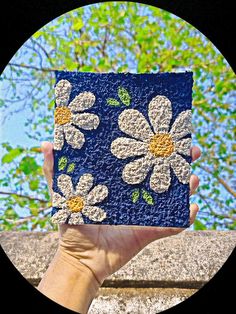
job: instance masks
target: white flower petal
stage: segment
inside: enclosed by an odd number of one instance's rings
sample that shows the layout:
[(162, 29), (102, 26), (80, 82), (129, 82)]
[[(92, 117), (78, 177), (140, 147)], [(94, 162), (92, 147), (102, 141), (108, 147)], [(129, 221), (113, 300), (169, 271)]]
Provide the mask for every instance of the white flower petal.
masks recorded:
[(65, 138), (68, 144), (72, 146), (72, 148), (80, 149), (83, 145), (85, 141), (84, 134), (78, 130), (78, 129), (71, 125), (66, 125), (65, 127), (64, 125)]
[(60, 193), (53, 192), (52, 195), (52, 205), (53, 207), (62, 208), (63, 204), (65, 203), (66, 199), (59, 194)]
[(72, 86), (71, 85), (69, 81), (62, 79), (56, 84), (55, 89), (55, 100), (57, 105), (60, 106), (66, 106), (68, 103), (71, 91)]
[(138, 110), (132, 109), (126, 109), (119, 115), (118, 122), (120, 130), (125, 133), (137, 139), (144, 141), (149, 141), (150, 137), (154, 135), (148, 123), (142, 113), (141, 114)]
[(96, 114), (88, 113), (81, 113), (77, 114), (74, 114), (72, 117), (72, 123), (78, 126), (83, 129), (88, 130), (98, 129), (97, 128), (98, 126), (100, 121), (98, 116)]
[(124, 168), (122, 173), (122, 177), (125, 182), (129, 184), (136, 184), (140, 183), (145, 179), (153, 164), (153, 160), (147, 157), (149, 155), (146, 155), (146, 156), (131, 162), (127, 164)]
[(86, 216), (91, 220), (94, 221), (99, 221), (97, 222), (103, 221), (106, 217), (106, 212), (104, 210), (99, 207), (95, 206), (85, 206), (82, 211), (82, 213)]
[(67, 199), (73, 196), (74, 194), (74, 190), (71, 178), (70, 176), (65, 174), (61, 174), (57, 179), (57, 185), (59, 189), (60, 189), (62, 193)]
[(55, 224), (61, 224), (65, 223), (69, 215), (70, 214), (68, 210), (64, 209), (62, 209), (58, 211), (51, 217), (51, 222)]
[(146, 154), (148, 151), (148, 144), (143, 142), (138, 141), (134, 139), (122, 137), (120, 137), (113, 141), (111, 145), (111, 151), (113, 155), (120, 159), (125, 159), (129, 157), (136, 156), (140, 156)]
[(159, 158), (155, 161), (155, 165), (153, 171), (153, 172), (150, 178), (150, 188), (156, 192), (158, 193), (162, 193), (168, 190), (169, 187), (171, 182), (170, 170), (170, 166), (168, 160), (167, 162), (166, 158)]
[(94, 103), (96, 98), (94, 94), (90, 92), (82, 92), (74, 98), (71, 102), (68, 107), (70, 108), (72, 112), (78, 112), (83, 111), (93, 106)]
[(182, 157), (179, 155), (174, 153), (168, 158), (171, 166), (174, 172), (178, 179), (181, 183), (185, 184), (189, 183), (191, 167), (189, 163)]
[(191, 118), (192, 120), (192, 114), (191, 110), (187, 110), (182, 112), (181, 112), (176, 119), (172, 126), (170, 133), (175, 141), (191, 133), (192, 129), (192, 123)]
[(92, 188), (93, 184), (93, 176), (90, 174), (84, 174), (80, 177), (79, 181), (76, 186), (76, 195), (83, 196), (87, 195), (91, 188)]
[(148, 111), (149, 119), (153, 127), (155, 133), (168, 133), (171, 119), (172, 117), (172, 109), (170, 100), (167, 97), (158, 95), (158, 96), (154, 97), (149, 104)]
[(175, 142), (174, 146), (175, 144), (175, 150), (179, 153), (185, 155), (190, 156), (190, 152), (191, 144), (192, 141), (191, 138), (187, 138), (180, 140), (176, 142)]
[(64, 144), (64, 130), (63, 126), (57, 125), (55, 125), (54, 132), (54, 149), (57, 150), (61, 150)]
[(84, 221), (82, 216), (80, 212), (76, 213), (71, 213), (68, 221), (68, 224), (73, 225), (77, 225), (84, 224)]
[(99, 185), (101, 184), (97, 185), (91, 190), (86, 198), (86, 204), (91, 205), (93, 205), (102, 202), (108, 195), (108, 188), (104, 185)]

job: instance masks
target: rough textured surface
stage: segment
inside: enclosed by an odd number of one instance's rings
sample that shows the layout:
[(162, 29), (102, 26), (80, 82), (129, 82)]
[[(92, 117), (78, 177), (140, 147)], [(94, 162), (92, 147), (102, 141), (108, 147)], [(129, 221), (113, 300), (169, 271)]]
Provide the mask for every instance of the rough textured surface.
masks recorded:
[[(130, 314), (154, 314), (171, 307), (181, 302), (190, 296), (214, 276), (224, 263), (234, 248), (236, 243), (236, 231), (223, 232), (211, 231), (201, 231), (197, 232), (186, 231), (178, 235), (156, 241), (149, 245), (134, 258), (124, 267), (105, 281), (97, 296), (93, 301), (90, 308), (89, 314), (94, 314), (101, 313), (106, 314), (115, 313), (119, 314), (123, 313)], [(56, 250), (58, 238), (57, 233), (21, 232), (2, 232), (0, 235), (0, 243), (8, 256), (14, 265), (31, 284), (37, 285), (48, 266)]]
[(80, 178), (74, 189), (70, 175), (65, 174), (61, 174), (57, 179), (57, 185), (59, 188), (62, 195), (54, 192), (52, 193), (53, 205), (54, 206), (61, 209), (55, 213), (51, 219), (52, 223), (67, 223), (73, 225), (84, 224), (83, 215), (84, 215), (92, 221), (103, 221), (106, 217), (106, 212), (98, 206), (93, 206), (98, 204), (104, 200), (108, 195), (108, 190), (106, 186), (101, 184), (96, 186), (92, 188), (93, 181), (93, 176), (90, 174), (83, 174)]
[[(83, 216), (84, 223), (165, 226), (187, 227), (189, 223), (189, 176), (191, 156), (180, 156), (183, 173), (180, 165), (176, 165), (172, 159), (172, 166), (179, 169), (168, 169), (167, 175), (164, 171), (167, 167), (159, 167), (162, 177), (156, 174), (152, 175), (156, 159), (162, 157), (167, 159), (169, 154), (175, 153), (174, 147), (175, 141), (190, 136), (192, 89), (193, 80), (191, 72), (179, 73), (138, 74), (124, 73), (88, 73), (57, 71), (56, 76), (56, 113), (58, 106), (68, 106), (72, 117), (70, 122), (62, 125), (55, 125), (55, 140), (56, 144), (54, 170), (54, 176), (53, 191), (60, 193), (57, 183), (58, 176), (66, 173), (67, 169), (59, 170), (59, 160), (66, 155), (69, 164), (76, 164), (71, 175), (74, 186), (83, 173), (92, 173), (96, 184), (107, 185), (109, 196), (100, 204), (102, 209), (106, 212), (106, 217), (103, 221), (95, 222)], [(134, 149), (127, 144), (127, 139), (123, 144), (116, 140), (123, 137), (139, 139)], [(173, 143), (167, 135), (153, 136), (163, 132), (176, 134)], [(59, 122), (63, 123), (69, 119), (69, 114), (65, 110), (66, 118), (60, 117)], [(139, 190), (139, 196), (134, 203), (132, 195)], [(75, 111), (88, 111), (88, 115), (80, 114)], [(53, 207), (52, 215), (59, 209)], [(186, 153), (186, 149), (182, 149), (182, 154)], [(119, 144), (123, 152), (119, 152)], [(136, 151), (140, 157), (138, 161)], [(146, 147), (142, 147), (145, 141)], [(79, 127), (83, 128), (81, 133)]]
[(54, 134), (54, 150), (61, 150), (64, 144), (64, 140), (75, 149), (79, 149), (84, 145), (85, 139), (83, 133), (78, 129), (74, 126), (87, 130), (92, 130), (97, 128), (99, 124), (99, 118), (97, 115), (89, 113), (75, 113), (80, 112), (92, 107), (95, 101), (95, 96), (91, 92), (87, 92), (79, 93), (69, 104), (70, 95), (72, 87), (71, 83), (67, 80), (60, 80), (55, 87), (55, 102), (57, 106), (55, 109), (54, 114), (55, 127)]
[[(181, 287), (199, 287), (202, 283), (206, 282), (216, 273), (226, 260), (235, 246), (236, 242), (236, 231), (224, 232), (200, 231), (202, 232), (185, 231), (178, 235), (156, 241), (150, 244), (145, 248), (124, 267), (108, 278), (104, 285), (115, 286), (117, 282), (119, 286), (138, 286), (143, 287), (146, 285), (154, 287), (162, 286)], [(32, 283), (38, 282), (47, 268), (49, 263), (55, 252), (57, 245), (57, 233), (3, 232), (0, 235), (0, 243), (10, 259), (19, 271)]]
[(194, 289), (179, 289), (171, 288), (173, 289), (165, 288), (167, 289), (153, 288), (140, 288), (136, 289), (132, 288), (124, 288), (120, 289), (108, 288), (102, 288), (99, 292), (98, 296), (94, 299), (90, 307), (88, 314), (109, 314), (113, 313), (120, 314), (153, 314), (158, 313), (167, 309), (183, 301), (197, 291)]

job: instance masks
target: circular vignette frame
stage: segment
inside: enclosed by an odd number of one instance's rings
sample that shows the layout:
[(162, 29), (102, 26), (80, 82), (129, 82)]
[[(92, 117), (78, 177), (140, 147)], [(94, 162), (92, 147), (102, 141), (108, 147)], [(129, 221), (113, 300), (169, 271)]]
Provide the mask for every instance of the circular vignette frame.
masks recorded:
[[(148, 1), (135, 1), (137, 2), (155, 6), (174, 14), (192, 25), (205, 35), (220, 51), (236, 73), (236, 67), (235, 52), (231, 45), (231, 38), (230, 33), (235, 25), (233, 18), (233, 10), (228, 1), (185, 1), (150, 0)], [(2, 26), (0, 29), (5, 32), (6, 28), (10, 33), (4, 41), (6, 49), (2, 49), (0, 53), (1, 66), (0, 69), (1, 73), (11, 58), (27, 39), (32, 36), (35, 32), (53, 19), (67, 12), (86, 5), (93, 4), (106, 1), (91, 1), (85, 0), (80, 3), (72, 0), (65, 1), (61, 0), (56, 1), (31, 1), (28, 3), (19, 3), (13, 0), (5, 8), (5, 18), (1, 19)], [(211, 280), (189, 298), (174, 307), (163, 312), (168, 313), (199, 313), (201, 309), (205, 313), (212, 313), (217, 309), (226, 309), (226, 304), (222, 304), (227, 300), (229, 308), (234, 300), (229, 282), (236, 278), (235, 268), (236, 254), (235, 248), (226, 262)], [(7, 257), (3, 250), (1, 250), (2, 258), (1, 260), (5, 269), (10, 268), (9, 281), (4, 281), (5, 289), (4, 299), (12, 295), (12, 291), (17, 297), (17, 289), (12, 286), (12, 281), (16, 281), (21, 285), (24, 292), (32, 294), (33, 301), (31, 307), (29, 304), (29, 314), (34, 308), (34, 313), (42, 313), (43, 309), (57, 310), (57, 313), (72, 313), (72, 312), (40, 296), (22, 276), (12, 268), (12, 264)], [(28, 313), (26, 306), (23, 301), (19, 296), (14, 299), (19, 302), (18, 305), (24, 308), (24, 313)], [(15, 27), (13, 21), (17, 23), (19, 27)], [(18, 39), (12, 41), (12, 37)], [(225, 6), (223, 9), (223, 2)]]

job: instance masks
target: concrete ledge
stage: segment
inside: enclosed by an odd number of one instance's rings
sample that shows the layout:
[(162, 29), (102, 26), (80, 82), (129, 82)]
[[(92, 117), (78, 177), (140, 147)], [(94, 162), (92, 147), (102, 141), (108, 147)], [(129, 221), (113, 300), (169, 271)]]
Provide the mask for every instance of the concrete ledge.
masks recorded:
[[(92, 303), (89, 314), (104, 313), (102, 314), (119, 313), (147, 313), (154, 314), (173, 306), (187, 298), (209, 281), (222, 266), (236, 245), (236, 231), (185, 231), (178, 235), (156, 241), (150, 244), (144, 249), (125, 266), (107, 279), (100, 290), (98, 295)], [(56, 251), (58, 238), (56, 233), (28, 232), (0, 232), (0, 243), (13, 264), (32, 285), (37, 285), (41, 279)]]
[[(145, 248), (125, 266), (106, 280), (103, 286), (118, 287), (116, 286), (137, 287), (180, 287), (197, 288), (209, 280), (220, 268), (229, 256), (236, 244), (236, 231), (201, 231), (197, 232), (189, 231), (185, 231), (178, 235), (158, 240), (150, 244)], [(37, 284), (46, 270), (57, 248), (57, 233), (27, 232), (0, 232), (0, 243), (11, 261), (27, 280), (33, 284)]]
[(113, 313), (144, 314), (154, 314), (167, 309), (183, 301), (187, 298), (193, 294), (198, 290), (190, 289), (180, 289), (172, 288), (174, 289), (165, 288), (167, 289), (155, 288), (103, 288), (99, 290), (99, 294), (93, 301), (90, 307), (89, 314), (109, 314)]

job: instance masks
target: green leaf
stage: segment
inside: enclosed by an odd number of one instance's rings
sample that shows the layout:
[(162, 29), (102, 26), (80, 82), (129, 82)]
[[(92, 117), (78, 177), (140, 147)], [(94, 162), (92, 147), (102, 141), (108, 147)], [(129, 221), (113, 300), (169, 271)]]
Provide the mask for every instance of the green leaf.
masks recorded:
[(37, 179), (33, 180), (32, 179), (29, 183), (29, 186), (32, 191), (34, 191), (38, 189), (39, 185), (39, 180)]
[(72, 29), (76, 31), (79, 31), (84, 25), (83, 20), (81, 18), (77, 18), (76, 21), (76, 22), (77, 23), (73, 24)]
[(26, 175), (28, 175), (36, 171), (39, 167), (37, 163), (33, 157), (25, 156), (27, 157), (24, 157), (21, 161), (19, 165), (19, 169)]
[(53, 98), (48, 104), (48, 109), (51, 110), (54, 108), (55, 104), (55, 102)]
[(71, 165), (70, 163), (67, 169), (67, 173), (70, 173), (74, 171), (75, 167), (75, 163), (71, 163)]
[(37, 39), (41, 36), (43, 35), (43, 31), (37, 31), (37, 32), (33, 34), (33, 38), (36, 39)]
[(119, 100), (118, 102), (116, 99), (112, 98), (108, 98), (107, 100), (107, 104), (113, 106), (120, 106)]
[(135, 203), (138, 201), (140, 194), (140, 193), (139, 189), (137, 189), (133, 191), (132, 194), (131, 199), (132, 197), (132, 202)]
[(142, 196), (146, 203), (150, 205), (154, 205), (155, 204), (154, 201), (153, 197), (149, 194), (146, 190), (142, 189)]
[(206, 226), (199, 220), (195, 220), (194, 223), (194, 230), (205, 230), (206, 228)]
[(118, 95), (123, 104), (125, 104), (127, 106), (131, 105), (130, 104), (131, 98), (128, 92), (125, 88), (120, 86), (118, 89)]
[(38, 212), (39, 213), (37, 208), (35, 207), (31, 209), (31, 214), (34, 216), (38, 216)]
[(22, 154), (23, 150), (24, 152), (23, 148), (14, 148), (16, 149), (11, 149), (8, 153), (3, 156), (1, 162), (2, 160), (2, 164), (9, 163), (10, 163), (17, 157)]
[(67, 164), (67, 158), (64, 156), (63, 156), (59, 159), (58, 164), (58, 170), (60, 171), (64, 170)]
[(94, 70), (94, 66), (90, 65), (86, 65), (82, 67), (81, 66), (80, 71), (86, 72), (90, 72)]
[(10, 146), (8, 142), (4, 142), (3, 144), (2, 142), (2, 147), (4, 148), (9, 152), (11, 150), (12, 150), (11, 144)]

